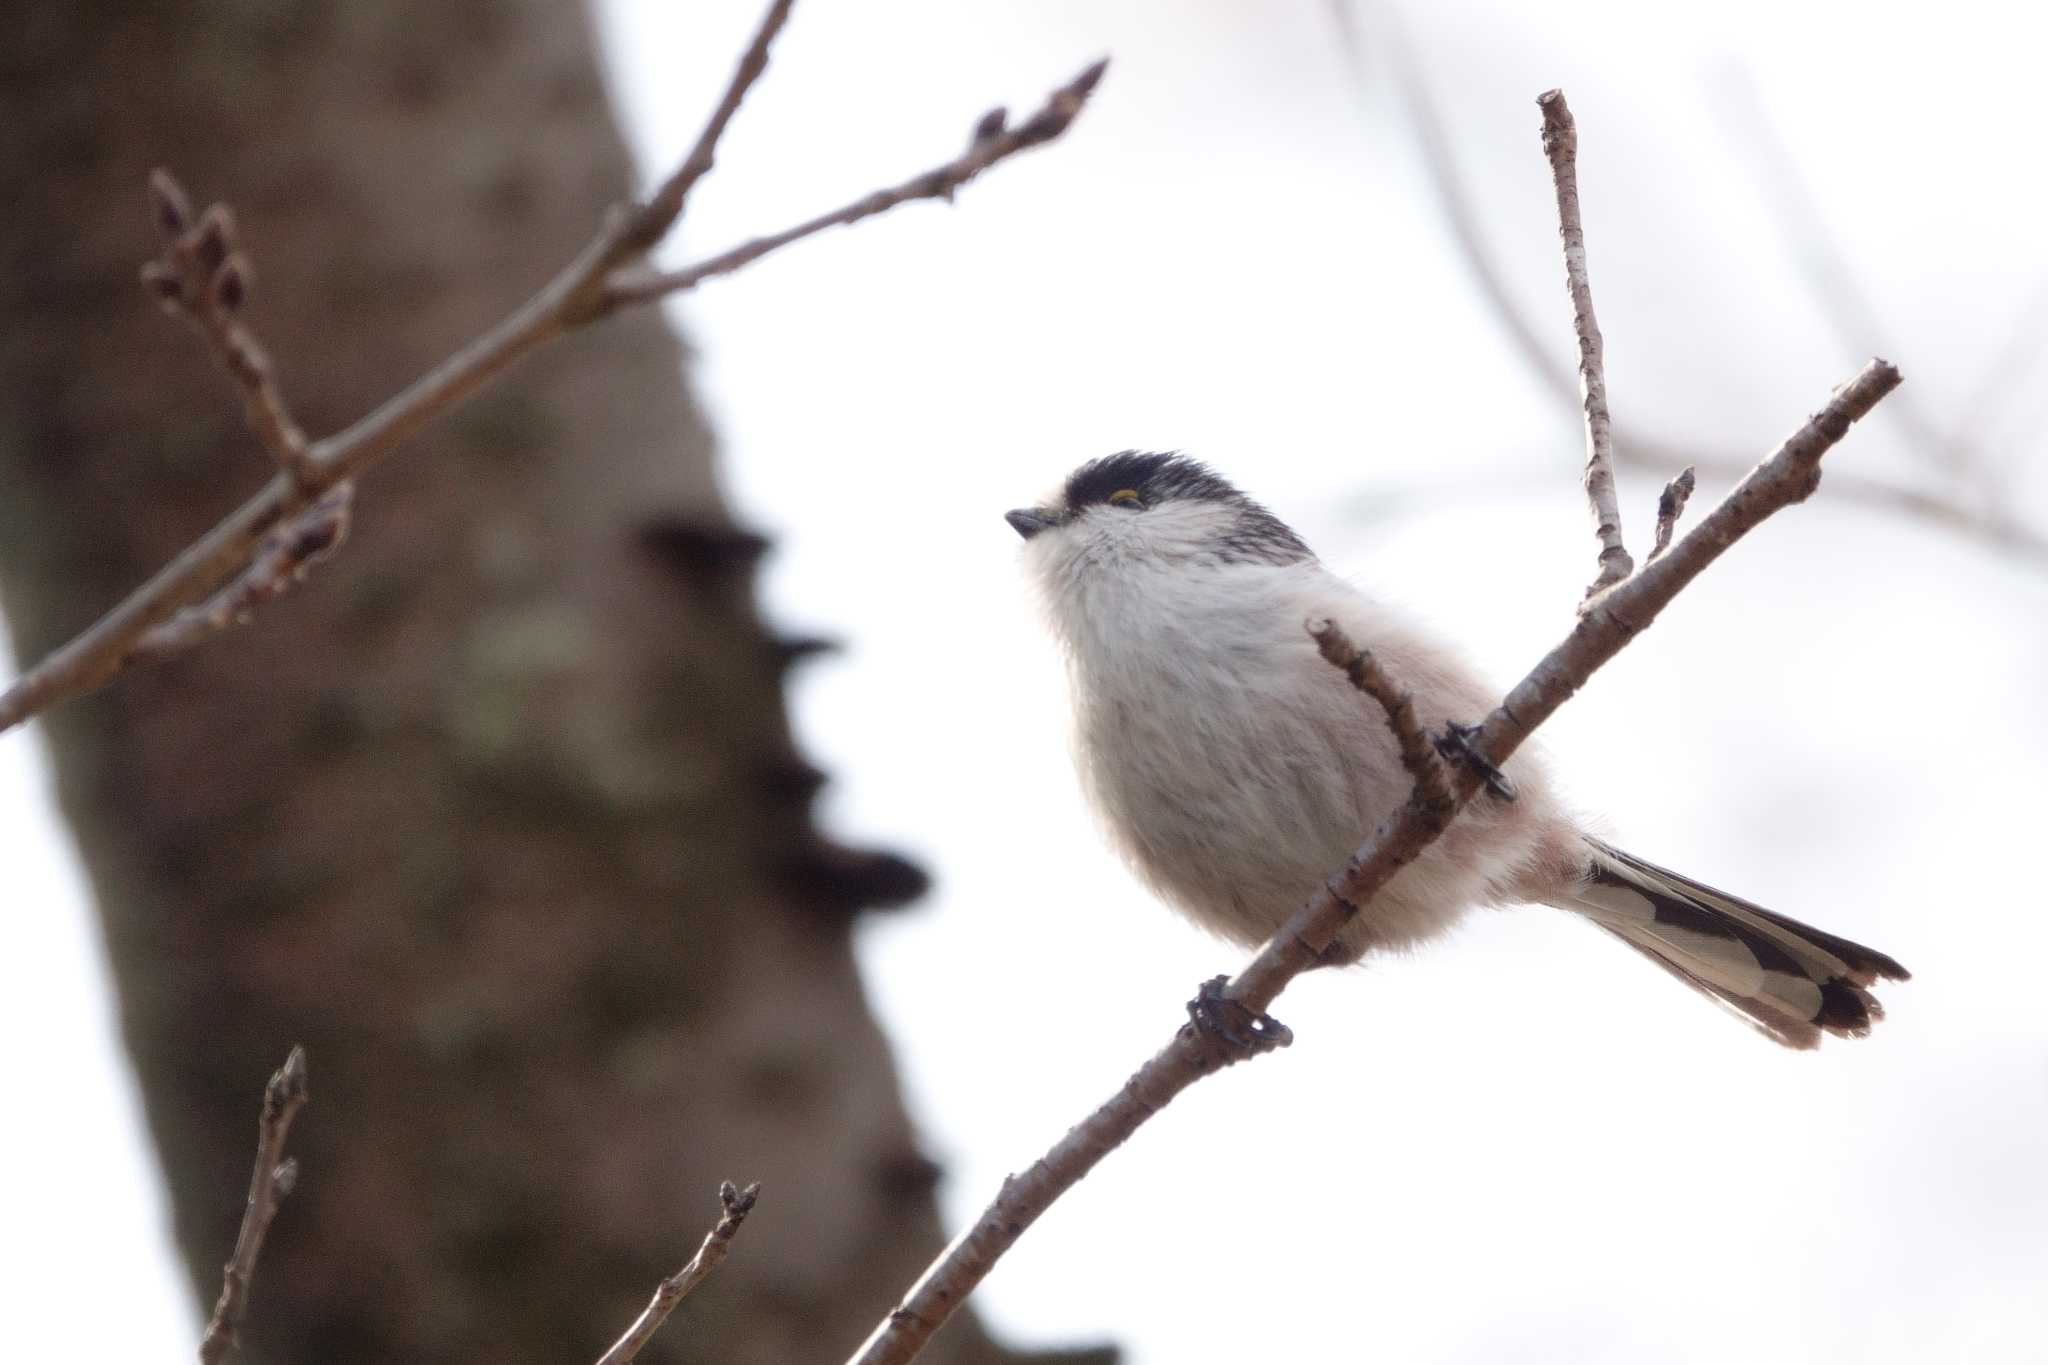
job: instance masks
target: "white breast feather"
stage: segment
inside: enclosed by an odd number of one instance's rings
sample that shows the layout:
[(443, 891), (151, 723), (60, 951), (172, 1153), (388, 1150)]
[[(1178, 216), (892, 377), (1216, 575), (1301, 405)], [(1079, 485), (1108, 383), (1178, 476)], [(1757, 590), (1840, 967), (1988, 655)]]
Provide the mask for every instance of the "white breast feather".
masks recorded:
[[(1369, 599), (1313, 561), (1288, 566), (1159, 558), (1160, 539), (1184, 535), (1196, 543), (1207, 528), (1158, 511), (1098, 535), (1053, 536), (1035, 565), (1053, 628), (1065, 649), (1074, 694), (1075, 750), (1084, 785), (1119, 850), (1160, 895), (1199, 924), (1240, 944), (1262, 943), (1408, 795), (1411, 786), (1379, 708), (1320, 657), (1306, 630), (1310, 620), (1332, 618), (1416, 695), (1424, 724), (1480, 720), (1496, 698), (1458, 659), (1424, 639), (1401, 615)], [(1538, 764), (1521, 760), (1510, 767), (1522, 796), (1510, 806), (1484, 798), (1419, 860), (1396, 877), (1343, 937), (1351, 952), (1412, 944), (1443, 930), (1470, 904), (1543, 897), (1559, 873), (1546, 865), (1557, 846), (1577, 847), (1577, 832), (1559, 811)], [(1133, 542), (1141, 521), (1148, 543)]]

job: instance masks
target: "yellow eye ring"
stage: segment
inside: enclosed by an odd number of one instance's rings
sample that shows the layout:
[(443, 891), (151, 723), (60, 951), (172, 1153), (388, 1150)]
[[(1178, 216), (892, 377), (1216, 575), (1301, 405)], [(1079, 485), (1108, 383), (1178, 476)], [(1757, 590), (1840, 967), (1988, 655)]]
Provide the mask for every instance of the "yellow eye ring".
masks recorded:
[(1111, 493), (1106, 500), (1109, 504), (1122, 506), (1143, 507), (1143, 499), (1137, 490), (1129, 488), (1123, 488)]

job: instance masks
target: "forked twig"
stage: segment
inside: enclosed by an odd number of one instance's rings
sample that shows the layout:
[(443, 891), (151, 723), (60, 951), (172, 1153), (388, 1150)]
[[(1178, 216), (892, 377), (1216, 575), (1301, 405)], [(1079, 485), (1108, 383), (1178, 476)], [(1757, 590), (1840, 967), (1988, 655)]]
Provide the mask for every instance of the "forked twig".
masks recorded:
[[(1467, 745), (1480, 762), (1498, 769), (1524, 741), (1721, 553), (1771, 514), (1809, 496), (1818, 485), (1820, 457), (1900, 382), (1895, 367), (1873, 360), (1668, 552), (1604, 593), (1581, 614), (1569, 635), (1538, 663), (1472, 735)], [(1189, 1085), (1262, 1047), (1235, 1048), (1214, 1031), (1185, 1026), (1112, 1096), (1021, 1174), (1009, 1178), (983, 1212), (926, 1271), (851, 1359), (850, 1365), (903, 1365), (914, 1357), (1039, 1216)], [(1457, 768), (1448, 802), (1436, 799), (1423, 779), (1394, 820), (1372, 835), (1221, 992), (1247, 1016), (1259, 1019), (1294, 977), (1312, 965), (1386, 882), (1436, 838), (1482, 785), (1482, 769), (1476, 764)], [(1412, 747), (1414, 724), (1402, 725), (1398, 697), (1387, 714), (1405, 753)], [(1342, 645), (1330, 635), (1318, 641), (1347, 665)], [(1364, 688), (1381, 700), (1392, 685)]]
[[(502, 372), (546, 342), (633, 305), (682, 291), (838, 223), (850, 223), (916, 198), (945, 197), (996, 163), (1061, 136), (1081, 110), (1106, 66), (1099, 61), (1053, 92), (1045, 105), (1013, 128), (992, 114), (976, 122), (967, 152), (901, 184), (672, 273), (626, 270), (668, 233), (684, 210), (691, 188), (710, 170), (720, 136), (766, 64), (770, 44), (789, 13), (792, 0), (774, 0), (686, 162), (643, 205), (615, 207), (591, 242), (558, 275), (503, 321), (354, 424), (306, 447), (305, 455), (92, 625), (21, 676), (0, 697), (0, 732), (11, 728), (60, 701), (103, 685), (137, 657), (160, 657), (162, 650), (136, 647), (154, 628), (247, 570), (265, 537), (330, 490), (372, 469), (429, 422), (469, 398)], [(250, 420), (260, 428), (274, 408), (266, 398)], [(202, 639), (205, 632), (178, 632), (182, 640)], [(285, 413), (278, 394), (273, 412)]]
[(163, 242), (162, 254), (142, 267), (141, 279), (167, 313), (185, 319), (202, 338), (210, 354), (237, 386), (243, 399), (245, 421), (283, 472), (302, 483), (313, 475), (306, 437), (290, 413), (267, 353), (239, 316), (250, 292), (254, 269), (238, 241), (235, 217), (225, 205), (213, 204), (195, 217), (188, 194), (167, 169), (152, 170), (147, 184), (156, 223)]
[(673, 271), (620, 272), (607, 282), (604, 307), (609, 311), (691, 289), (707, 279), (734, 271), (766, 254), (831, 227), (849, 225), (914, 200), (936, 198), (950, 201), (954, 193), (989, 167), (1020, 152), (1055, 139), (1067, 130), (1108, 68), (1106, 59), (1089, 65), (1071, 81), (1052, 92), (1043, 106), (1019, 125), (1007, 126), (1005, 109), (993, 109), (976, 124), (966, 149), (957, 157), (894, 185), (871, 193), (777, 233), (748, 241), (696, 264)]
[[(1418, 146), (1431, 189), (1472, 278), (1531, 375), (1561, 402), (1573, 402), (1575, 385), (1568, 368), (1558, 363), (1526, 305), (1510, 285), (1506, 270), (1487, 233), (1462, 162), (1420, 60), (1393, 4), (1374, 3), (1373, 50), (1391, 67), (1392, 87)], [(2010, 555), (2037, 570), (2048, 571), (2048, 532), (2031, 525), (2002, 506), (1985, 506), (1946, 491), (1910, 487), (1847, 471), (1833, 476), (1830, 500), (1907, 518)], [(1661, 473), (1689, 463), (1710, 483), (1732, 486), (1746, 476), (1750, 466), (1739, 450), (1703, 448), (1692, 442), (1673, 442), (1624, 421), (1615, 435), (1615, 463)], [(1329, 7), (1355, 84), (1362, 90), (1367, 84), (1366, 49), (1357, 14), (1370, 0), (1330, 0)], [(2022, 327), (2000, 361), (2001, 366), (2026, 356), (2027, 337), (2048, 334)], [(1981, 414), (1989, 405), (1973, 401), (1966, 407)]]

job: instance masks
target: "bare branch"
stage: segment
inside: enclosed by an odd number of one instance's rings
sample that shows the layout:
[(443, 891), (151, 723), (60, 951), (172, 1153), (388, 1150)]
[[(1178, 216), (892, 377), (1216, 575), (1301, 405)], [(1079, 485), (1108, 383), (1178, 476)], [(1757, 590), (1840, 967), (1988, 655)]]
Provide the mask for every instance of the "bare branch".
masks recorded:
[(950, 201), (954, 193), (987, 168), (1017, 153), (1053, 139), (1065, 132), (1106, 70), (1107, 61), (1097, 61), (1052, 94), (1038, 111), (1013, 129), (1005, 126), (1003, 109), (992, 110), (974, 127), (967, 149), (955, 159), (774, 234), (749, 241), (692, 266), (669, 272), (642, 271), (616, 274), (606, 283), (606, 309), (638, 304), (693, 288), (706, 279), (735, 271), (763, 255), (831, 227), (851, 224), (916, 199), (938, 198)]
[[(1575, 398), (1572, 376), (1555, 358), (1527, 309), (1508, 283), (1507, 273), (1489, 239), (1454, 144), (1419, 59), (1391, 5), (1376, 6), (1375, 49), (1390, 65), (1395, 89), (1438, 203), (1474, 282), (1532, 376), (1565, 403)], [(2004, 505), (1979, 506), (1942, 491), (1906, 487), (1850, 472), (1833, 476), (1830, 500), (1920, 521), (2022, 560), (2040, 571), (2048, 571), (2048, 533), (2013, 515)], [(1624, 422), (1615, 434), (1615, 463), (1661, 475), (1672, 467), (1693, 463), (1708, 481), (1734, 484), (1750, 467), (1739, 451), (1708, 450), (1665, 440)], [(1352, 0), (1331, 0), (1330, 7), (1355, 84), (1364, 89), (1368, 74)]]
[(304, 1049), (295, 1045), (266, 1086), (259, 1127), (259, 1139), (247, 1202), (233, 1252), (225, 1268), (222, 1290), (197, 1351), (201, 1365), (220, 1365), (239, 1348), (239, 1331), (245, 1318), (253, 1277), (267, 1232), (283, 1197), (289, 1194), (296, 1180), (296, 1162), (282, 1155), (290, 1126), (310, 1095)]
[(757, 1200), (760, 1187), (757, 1182), (741, 1190), (728, 1181), (720, 1186), (719, 1195), (723, 1212), (717, 1224), (706, 1235), (694, 1257), (674, 1275), (661, 1281), (648, 1305), (621, 1338), (600, 1357), (596, 1365), (629, 1365), (668, 1318), (678, 1304), (710, 1275), (726, 1257), (732, 1239)]
[(1628, 577), (1635, 567), (1624, 544), (1613, 472), (1612, 435), (1604, 369), (1604, 345), (1593, 309), (1576, 175), (1577, 129), (1562, 91), (1555, 88), (1537, 97), (1542, 114), (1542, 145), (1553, 175), (1568, 292), (1572, 307), (1579, 358), (1579, 376), (1587, 444), (1583, 481), (1600, 545), (1598, 575), (1587, 591), (1587, 600)]
[[(1535, 666), (1480, 726), (1470, 745), (1479, 760), (1497, 767), (1722, 552), (1773, 513), (1810, 495), (1819, 482), (1819, 459), (1900, 380), (1889, 363), (1873, 360), (1669, 552), (1610, 590), (1581, 614), (1571, 633)], [(898, 1365), (911, 1360), (1038, 1216), (1185, 1088), (1256, 1049), (1235, 1050), (1215, 1032), (1187, 1026), (1133, 1074), (1118, 1093), (1072, 1129), (1020, 1176), (1010, 1177), (980, 1218), (943, 1253), (854, 1355), (850, 1365)], [(1448, 804), (1413, 797), (1391, 822), (1373, 834), (1316, 895), (1306, 902), (1223, 992), (1252, 1017), (1260, 1017), (1295, 976), (1309, 967), (1380, 888), (1437, 837), (1483, 782), (1479, 770), (1459, 768)]]
[(164, 245), (159, 257), (142, 266), (141, 279), (167, 313), (185, 319), (203, 339), (211, 356), (231, 378), (242, 395), (245, 420), (281, 470), (304, 484), (313, 474), (306, 437), (291, 416), (267, 353), (237, 315), (247, 300), (252, 271), (247, 257), (238, 246), (234, 216), (225, 205), (213, 204), (192, 223), (189, 196), (168, 170), (157, 168), (149, 176), (150, 197)]
[[(968, 153), (919, 177), (778, 233), (759, 238), (673, 274), (618, 275), (620, 267), (644, 254), (677, 221), (690, 188), (709, 168), (717, 138), (765, 64), (767, 47), (789, 10), (789, 0), (775, 0), (689, 160), (642, 208), (618, 207), (573, 262), (506, 319), (356, 423), (310, 445), (303, 475), (280, 475), (92, 625), (0, 692), (0, 731), (12, 728), (58, 702), (102, 686), (138, 656), (137, 646), (152, 629), (247, 569), (267, 536), (326, 492), (380, 464), (399, 445), (544, 343), (626, 307), (687, 289), (837, 223), (856, 221), (915, 198), (943, 197), (998, 161), (1057, 138), (1069, 127), (1105, 69), (1100, 61), (1054, 93), (1046, 106), (1013, 130), (992, 115), (979, 121)], [(159, 222), (182, 211), (177, 197), (157, 196)]]
[(185, 608), (140, 636), (126, 662), (155, 662), (189, 649), (214, 635), (247, 622), (256, 608), (281, 596), (346, 541), (352, 518), (354, 484), (346, 481), (329, 490), (304, 511), (267, 533), (246, 570), (201, 603)]
[[(1941, 493), (1890, 484), (1840, 470), (1830, 476), (1830, 504), (1854, 506), (1923, 524), (2003, 554), (2038, 570), (2048, 570), (2048, 535), (1994, 508), (1980, 510)], [(1362, 526), (1422, 509), (1470, 505), (1476, 500), (1512, 500), (1537, 495), (1552, 487), (1550, 478), (1517, 470), (1503, 470), (1482, 480), (1421, 478), (1394, 483), (1378, 483), (1343, 502), (1342, 507)], [(1739, 483), (1752, 467), (1731, 454), (1700, 457), (1694, 466), (1697, 481), (1725, 487)], [(1652, 460), (1637, 446), (1626, 444), (1626, 431), (1617, 447), (1617, 463), (1627, 467), (1648, 466)], [(1676, 448), (1657, 447), (1660, 456), (1676, 461), (1683, 454)]]
[(619, 243), (622, 255), (643, 253), (659, 243), (682, 216), (690, 190), (714, 167), (717, 145), (749, 91), (766, 69), (770, 47), (788, 19), (794, 0), (773, 0), (736, 68), (723, 95), (682, 165), (637, 211)]
[(1355, 644), (1335, 622), (1323, 620), (1309, 624), (1309, 632), (1326, 661), (1345, 673), (1352, 686), (1378, 702), (1397, 741), (1403, 765), (1415, 782), (1414, 800), (1436, 804), (1450, 801), (1451, 794), (1432, 742), (1414, 712), (1411, 695), (1393, 683), (1370, 650)]
[(1654, 561), (1669, 549), (1675, 528), (1695, 488), (1695, 469), (1688, 465), (1680, 474), (1668, 483), (1660, 496), (1657, 509), (1655, 540), (1648, 559)]

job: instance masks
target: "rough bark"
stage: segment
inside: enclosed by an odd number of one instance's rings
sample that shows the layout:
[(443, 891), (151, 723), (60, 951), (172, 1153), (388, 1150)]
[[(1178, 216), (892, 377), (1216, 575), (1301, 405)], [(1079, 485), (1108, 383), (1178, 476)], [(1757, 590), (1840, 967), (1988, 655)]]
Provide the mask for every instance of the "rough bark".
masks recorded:
[[(808, 813), (817, 776), (791, 747), (779, 686), (789, 658), (757, 621), (749, 578), (760, 544), (734, 529), (715, 489), (708, 431), (680, 381), (681, 347), (652, 313), (623, 317), (545, 353), (368, 481), (347, 549), (251, 627), (59, 709), (44, 727), (100, 906), (125, 1027), (196, 1293), (211, 1300), (240, 1215), (261, 1081), (294, 1041), (308, 1046), (316, 1096), (292, 1136), (302, 1176), (268, 1243), (245, 1336), (252, 1362), (591, 1361), (689, 1251), (720, 1179), (764, 1182), (743, 1247), (649, 1348), (646, 1361), (840, 1359), (941, 1243), (930, 1183), (848, 951), (852, 915), (915, 894), (922, 877), (899, 859), (830, 845)], [(252, 311), (302, 422), (316, 434), (352, 418), (497, 317), (578, 247), (631, 178), (579, 8), (491, 0), (433, 5), (46, 3), (0, 21), (0, 553), (0, 593), (25, 658), (59, 644), (269, 474), (226, 384), (135, 283), (152, 241), (142, 188), (151, 165), (172, 165), (197, 196), (232, 198), (259, 273)], [(935, 1361), (1012, 1360), (965, 1322), (938, 1341)]]

